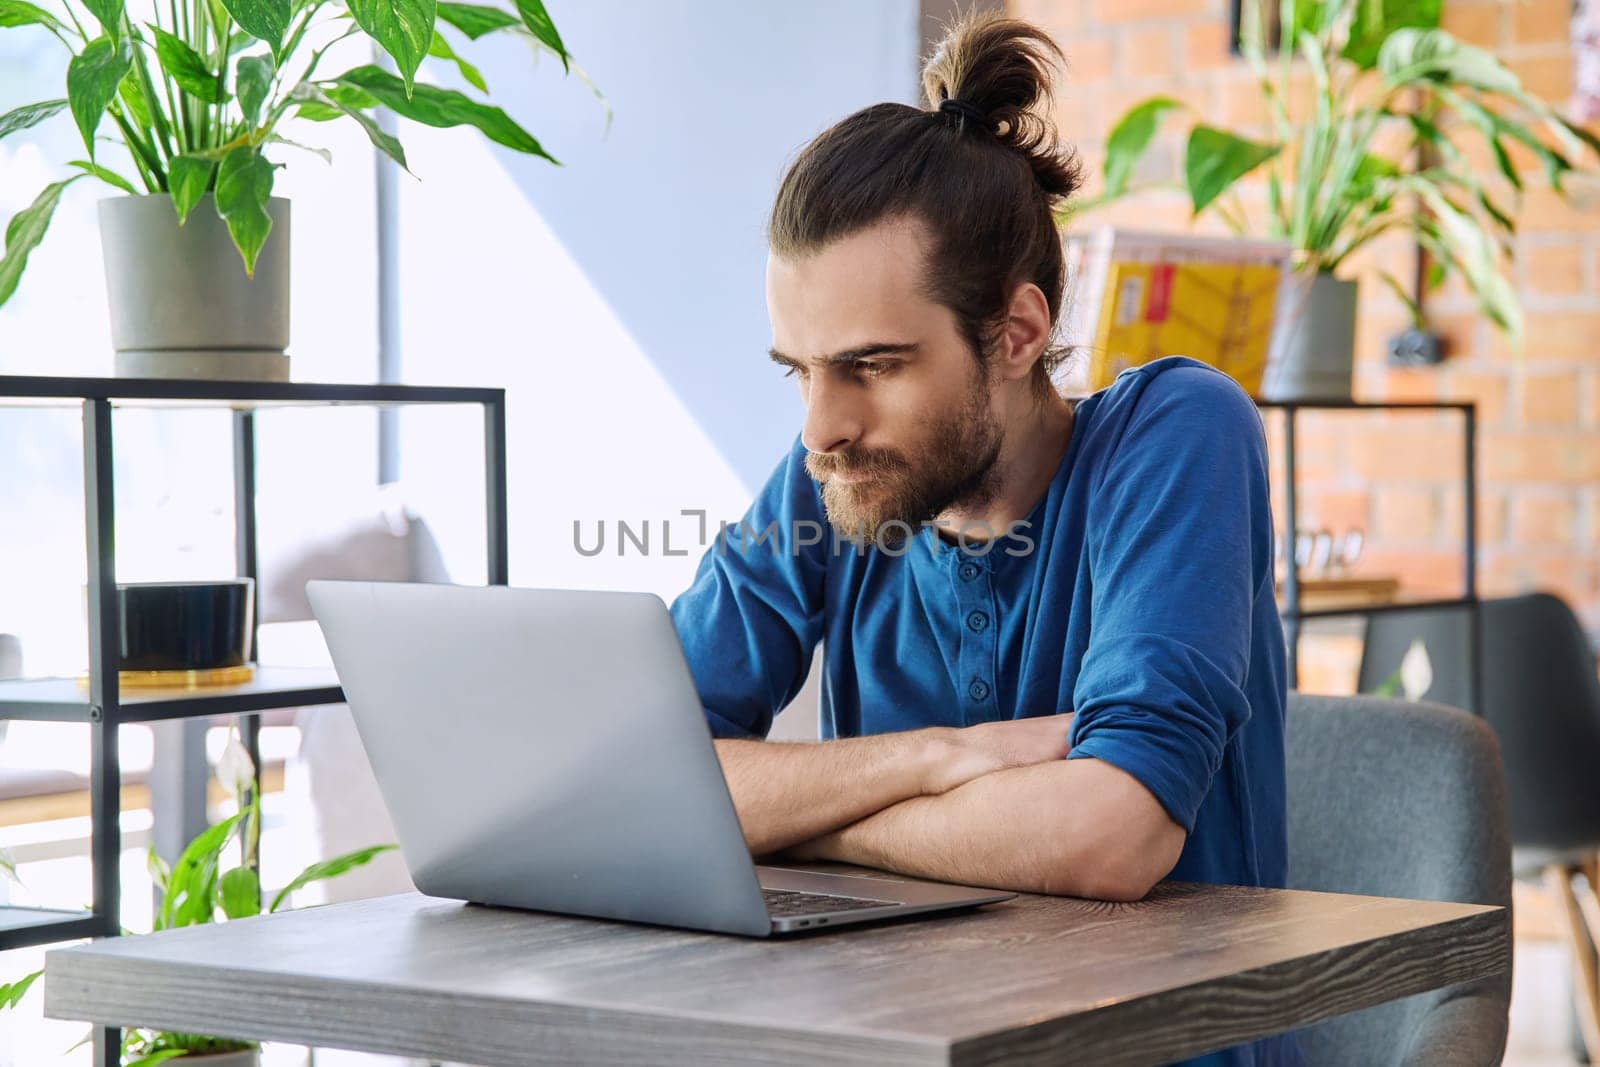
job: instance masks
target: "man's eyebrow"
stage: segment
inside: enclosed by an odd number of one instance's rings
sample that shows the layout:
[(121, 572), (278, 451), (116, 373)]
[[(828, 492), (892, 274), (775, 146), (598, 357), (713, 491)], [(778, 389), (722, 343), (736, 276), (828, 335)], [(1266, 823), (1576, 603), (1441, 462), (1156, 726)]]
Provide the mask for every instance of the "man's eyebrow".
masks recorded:
[(788, 356), (774, 348), (769, 350), (769, 355), (773, 362), (786, 366), (799, 366), (807, 362), (820, 366), (834, 366), (880, 355), (907, 354), (915, 353), (919, 346), (916, 342), (873, 342), (867, 344), (808, 361)]

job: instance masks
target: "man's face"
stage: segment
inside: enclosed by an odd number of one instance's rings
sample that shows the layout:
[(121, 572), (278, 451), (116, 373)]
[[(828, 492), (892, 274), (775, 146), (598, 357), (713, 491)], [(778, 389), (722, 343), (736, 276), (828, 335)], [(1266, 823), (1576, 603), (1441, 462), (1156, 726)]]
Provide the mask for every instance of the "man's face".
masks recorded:
[(773, 334), (772, 358), (798, 379), (807, 414), (801, 440), (809, 451), (806, 470), (820, 483), (828, 518), (843, 537), (875, 539), (884, 523), (897, 519), (914, 527), (955, 507), (980, 508), (999, 488), (993, 483), (1003, 432), (992, 407), (990, 387), (952, 312), (920, 293), (925, 239), (919, 225), (898, 219), (841, 239), (818, 252), (796, 259), (769, 257), (766, 289)]

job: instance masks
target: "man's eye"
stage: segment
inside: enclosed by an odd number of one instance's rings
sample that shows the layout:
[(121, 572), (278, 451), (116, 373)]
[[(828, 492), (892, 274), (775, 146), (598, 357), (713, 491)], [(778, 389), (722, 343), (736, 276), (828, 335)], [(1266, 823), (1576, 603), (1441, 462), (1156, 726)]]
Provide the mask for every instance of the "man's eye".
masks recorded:
[(888, 370), (888, 364), (872, 361), (856, 361), (855, 366), (856, 371), (868, 377), (879, 376)]

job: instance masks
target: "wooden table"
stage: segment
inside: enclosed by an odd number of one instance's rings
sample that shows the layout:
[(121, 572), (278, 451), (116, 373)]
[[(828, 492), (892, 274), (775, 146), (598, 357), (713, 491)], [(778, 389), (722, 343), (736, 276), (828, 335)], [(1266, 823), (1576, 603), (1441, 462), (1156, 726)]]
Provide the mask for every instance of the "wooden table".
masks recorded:
[(1502, 972), (1509, 964), (1508, 916), (1501, 908), (1301, 892), (1164, 883), (1146, 901), (1123, 905), (1035, 895), (948, 917), (761, 940), (490, 908), (407, 894), (51, 951), (47, 958), (45, 1013), (50, 1017), (499, 1065), (586, 1062), (672, 1064), (755, 1063), (951, 1064), (958, 1063), (1160, 1062), (1219, 1048), (1387, 1000)]

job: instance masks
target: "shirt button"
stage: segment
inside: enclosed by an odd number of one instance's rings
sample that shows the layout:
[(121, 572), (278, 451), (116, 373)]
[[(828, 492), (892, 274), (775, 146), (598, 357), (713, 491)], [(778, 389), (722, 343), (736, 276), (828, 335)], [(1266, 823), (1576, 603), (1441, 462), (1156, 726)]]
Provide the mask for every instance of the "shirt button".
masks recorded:
[(976, 579), (981, 572), (981, 568), (974, 562), (968, 561), (960, 565), (959, 572), (960, 577), (964, 580), (970, 581)]
[(987, 615), (981, 611), (974, 610), (968, 615), (966, 621), (969, 629), (977, 633), (983, 632), (987, 627), (989, 623), (989, 619)]
[(969, 696), (975, 701), (983, 701), (990, 693), (989, 685), (981, 679), (974, 679), (969, 686)]

